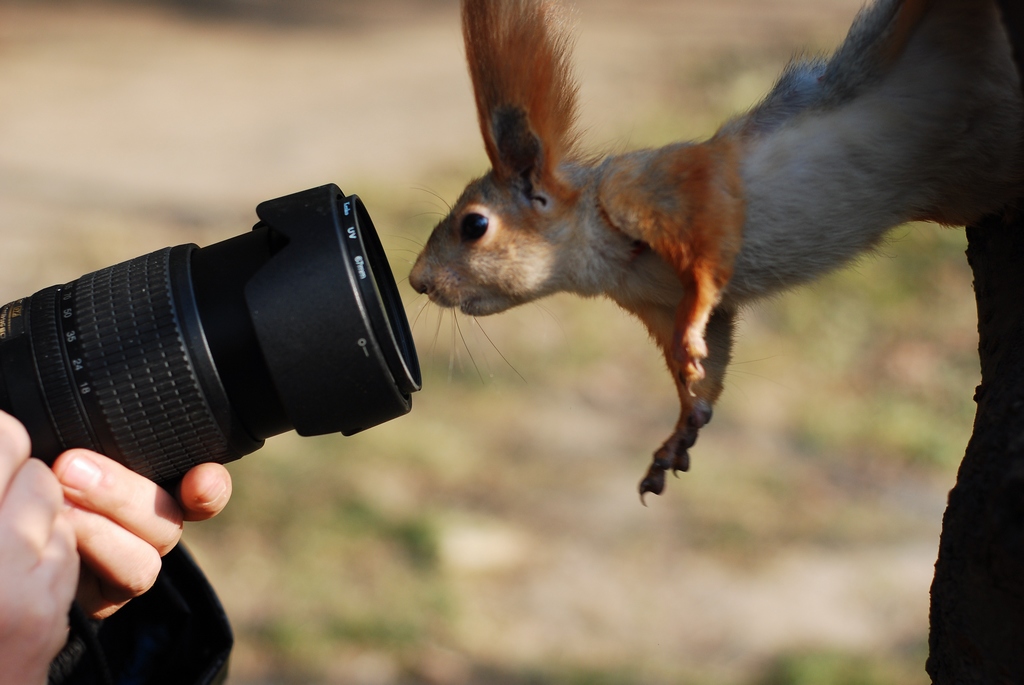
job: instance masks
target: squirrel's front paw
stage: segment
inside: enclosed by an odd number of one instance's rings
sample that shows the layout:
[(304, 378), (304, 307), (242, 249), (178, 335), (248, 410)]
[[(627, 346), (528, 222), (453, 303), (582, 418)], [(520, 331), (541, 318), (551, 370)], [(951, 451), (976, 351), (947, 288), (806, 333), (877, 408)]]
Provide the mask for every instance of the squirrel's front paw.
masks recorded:
[(677, 330), (675, 338), (673, 342), (672, 357), (678, 368), (679, 380), (689, 391), (695, 383), (705, 378), (705, 372), (701, 362), (708, 356), (708, 348), (703, 335), (695, 326), (689, 326), (683, 330)]
[(639, 491), (642, 503), (646, 493), (651, 492), (659, 496), (664, 488), (666, 471), (670, 469), (674, 472), (689, 470), (690, 461), (688, 451), (695, 443), (700, 429), (710, 421), (713, 413), (711, 405), (703, 399), (696, 399), (688, 413), (680, 421), (675, 431), (654, 455), (652, 463), (639, 486)]

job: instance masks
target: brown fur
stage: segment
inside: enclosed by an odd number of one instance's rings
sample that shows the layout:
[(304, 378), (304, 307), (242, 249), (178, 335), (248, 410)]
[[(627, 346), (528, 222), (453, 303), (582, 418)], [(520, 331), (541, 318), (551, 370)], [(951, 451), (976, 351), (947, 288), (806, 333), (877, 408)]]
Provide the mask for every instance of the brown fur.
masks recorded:
[(891, 63), (897, 60), (902, 53), (911, 36), (932, 3), (932, 0), (905, 0), (899, 7), (897, 15), (893, 23), (891, 35), (883, 46), (882, 57), (885, 61)]
[[(916, 215), (940, 220), (963, 219), (983, 206), (996, 206), (1017, 187), (1011, 178), (976, 202), (978, 184), (996, 171), (1020, 170), (1019, 136), (1020, 92), (988, 0), (879, 0), (863, 10), (833, 58), (790, 65), (766, 99), (750, 112), (727, 123), (713, 139), (698, 144), (680, 143), (588, 161), (576, 154), (576, 88), (568, 55), (571, 44), (564, 17), (550, 0), (463, 0), (463, 28), (481, 130), (492, 170), (468, 185), (449, 215), (438, 224), (409, 276), (412, 287), (444, 306), (458, 306), (468, 315), (488, 315), (559, 291), (608, 296), (642, 321), (663, 353), (679, 392), (681, 411), (675, 430), (658, 451), (639, 491), (661, 493), (666, 469), (687, 469), (688, 452), (721, 392), (737, 306), (811, 279), (869, 249), (891, 227)], [(957, 135), (967, 121), (979, 129), (950, 155), (945, 135)], [(898, 116), (910, 105), (919, 117)]]
[[(732, 274), (733, 261), (741, 246), (744, 215), (742, 186), (738, 172), (738, 143), (728, 139), (716, 139), (702, 145), (678, 145), (615, 160), (603, 178), (597, 200), (613, 228), (647, 244), (674, 269), (683, 286), (683, 296), (676, 310), (673, 334), (667, 339), (662, 335), (655, 335), (674, 371), (689, 386), (704, 377), (701, 360), (708, 355), (703, 333), (712, 311), (720, 302), (722, 291)], [(657, 318), (644, 308), (633, 312), (654, 332)]]
[(560, 161), (571, 157), (578, 138), (574, 128), (577, 116), (576, 103), (578, 88), (571, 76), (571, 37), (566, 28), (567, 21), (560, 7), (551, 2), (531, 0), (504, 0), (490, 3), (463, 2), (462, 17), (466, 53), (475, 94), (479, 121), (487, 152), (495, 171), (506, 180), (524, 171), (511, 165), (506, 152), (530, 144), (527, 140), (503, 140), (496, 132), (501, 117), (523, 117), (538, 140), (544, 143), (542, 176), (553, 177)]

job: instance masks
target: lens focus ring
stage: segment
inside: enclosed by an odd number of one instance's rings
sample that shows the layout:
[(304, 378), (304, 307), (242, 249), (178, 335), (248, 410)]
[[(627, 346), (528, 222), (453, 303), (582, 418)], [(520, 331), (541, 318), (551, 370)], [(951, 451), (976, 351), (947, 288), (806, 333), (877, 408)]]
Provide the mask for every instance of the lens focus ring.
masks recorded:
[[(128, 467), (159, 483), (178, 477), (194, 465), (206, 461), (227, 462), (232, 458), (224, 435), (211, 412), (193, 368), (178, 321), (171, 292), (171, 248), (167, 248), (82, 277), (74, 284), (75, 336), (80, 346), (88, 388), (82, 396), (100, 441), (108, 452), (114, 452)], [(173, 276), (188, 279), (187, 272)], [(96, 411), (103, 417), (97, 422)]]
[(30, 324), (34, 358), (49, 411), (58, 435), (64, 448), (81, 447), (96, 450), (98, 446), (89, 430), (83, 410), (76, 398), (76, 389), (65, 362), (60, 342), (60, 332), (54, 298), (59, 297), (59, 286), (53, 286), (38, 293), (32, 297), (30, 307)]

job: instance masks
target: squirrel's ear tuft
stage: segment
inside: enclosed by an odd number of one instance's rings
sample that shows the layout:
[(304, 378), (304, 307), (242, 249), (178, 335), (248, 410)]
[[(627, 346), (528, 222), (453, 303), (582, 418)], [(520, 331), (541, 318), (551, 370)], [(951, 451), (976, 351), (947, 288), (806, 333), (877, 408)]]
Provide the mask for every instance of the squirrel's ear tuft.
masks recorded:
[(496, 167), (500, 165), (512, 175), (522, 177), (530, 177), (543, 167), (543, 145), (531, 128), (525, 110), (515, 107), (502, 107), (491, 113), (490, 130), (498, 160), (492, 160)]
[(577, 86), (572, 76), (569, 55), (572, 43), (562, 11), (549, 0), (462, 0), (463, 31), (480, 124), (487, 153), (496, 174), (503, 180), (523, 178), (530, 182), (545, 184), (556, 182), (554, 174), (559, 162), (572, 155), (578, 136), (575, 130)]

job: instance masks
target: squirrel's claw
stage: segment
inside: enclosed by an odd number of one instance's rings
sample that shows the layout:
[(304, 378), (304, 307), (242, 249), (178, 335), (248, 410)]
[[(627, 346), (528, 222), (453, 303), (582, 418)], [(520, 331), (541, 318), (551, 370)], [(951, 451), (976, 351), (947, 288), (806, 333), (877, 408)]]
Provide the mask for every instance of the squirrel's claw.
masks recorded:
[(688, 451), (695, 443), (700, 429), (711, 420), (713, 413), (711, 405), (703, 399), (697, 399), (688, 415), (676, 430), (654, 455), (652, 462), (639, 486), (641, 501), (646, 507), (644, 496), (649, 492), (659, 495), (663, 492), (665, 484), (665, 472), (671, 469), (675, 475), (679, 471), (688, 471), (690, 464)]
[(663, 491), (665, 483), (665, 470), (653, 462), (639, 486), (639, 491), (641, 502), (646, 507), (645, 496), (649, 491), (659, 496)]

